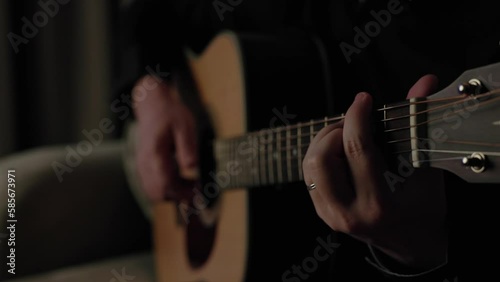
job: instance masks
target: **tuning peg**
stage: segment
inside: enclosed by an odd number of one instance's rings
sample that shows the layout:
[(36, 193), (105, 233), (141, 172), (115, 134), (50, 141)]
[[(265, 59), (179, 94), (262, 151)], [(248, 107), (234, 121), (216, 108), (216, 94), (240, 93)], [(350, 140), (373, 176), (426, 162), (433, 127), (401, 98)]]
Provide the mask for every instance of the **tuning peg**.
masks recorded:
[(481, 153), (474, 153), (471, 155), (463, 158), (461, 163), (465, 166), (470, 167), (473, 172), (479, 173), (483, 172), (486, 168), (486, 157)]
[(481, 93), (482, 89), (482, 84), (480, 80), (476, 79), (470, 79), (469, 82), (459, 85), (458, 90), (460, 94), (472, 95), (476, 95)]

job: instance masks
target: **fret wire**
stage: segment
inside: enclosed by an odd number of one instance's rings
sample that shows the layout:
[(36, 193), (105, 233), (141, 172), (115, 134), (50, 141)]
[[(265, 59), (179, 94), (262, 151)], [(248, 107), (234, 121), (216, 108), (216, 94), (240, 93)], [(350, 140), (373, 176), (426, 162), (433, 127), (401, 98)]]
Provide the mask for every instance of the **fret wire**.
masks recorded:
[[(256, 184), (255, 181), (253, 171), (253, 155), (250, 155), (245, 158), (248, 160), (246, 160), (248, 167), (248, 178), (249, 184), (250, 186), (254, 186)], [(253, 152), (253, 145), (252, 138), (250, 138), (249, 141), (249, 148), (250, 152)]]
[(253, 140), (252, 147), (255, 151), (255, 156), (252, 156), (252, 170), (254, 175), (254, 179), (256, 179), (255, 183), (255, 186), (261, 186), (260, 175), (258, 171), (259, 163), (259, 156), (258, 152), (259, 144), (257, 141), (258, 140), (256, 136), (255, 138), (251, 139)]
[[(262, 182), (263, 184), (267, 184), (266, 172), (267, 172), (265, 164), (266, 164), (266, 157), (265, 150), (266, 152), (265, 144), (263, 140), (263, 131), (260, 135), (259, 150), (259, 156), (260, 160), (259, 170), (261, 173)], [(264, 143), (264, 147), (263, 145)]]
[(242, 172), (242, 183), (246, 184), (243, 186), (248, 186), (250, 182), (249, 175), (250, 177), (249, 163), (248, 159), (245, 157), (244, 159), (241, 155), (241, 153), (239, 149), (238, 152), (240, 155), (241, 162), (244, 164), (244, 168)]
[[(234, 149), (235, 145), (234, 139), (231, 143), (231, 147), (232, 157), (231, 159), (236, 161), (238, 164), (238, 161), (235, 148)], [(236, 173), (235, 176), (235, 186), (239, 187), (240, 185), (240, 177), (241, 177), (240, 173)]]
[(312, 122), (310, 124), (310, 130), (309, 134), (310, 140), (310, 142), (311, 144), (314, 137), (314, 129), (313, 125), (314, 126)]
[[(248, 185), (253, 186), (255, 183), (253, 176), (252, 170), (253, 168), (253, 158), (251, 155), (246, 157), (246, 164), (247, 162), (248, 171), (247, 175)], [(249, 141), (249, 150), (252, 150), (252, 138), (250, 138)]]
[(287, 162), (287, 169), (288, 179), (291, 183), (292, 174), (291, 167), (291, 154), (290, 150), (292, 146), (291, 147), (290, 140), (290, 129), (291, 128), (287, 127), (286, 134), (286, 143), (287, 148), (286, 152)]
[(240, 187), (243, 179), (244, 169), (244, 164), (242, 164), (240, 159), (238, 155), (238, 152), (235, 140), (233, 140), (233, 147), (234, 161), (235, 159), (238, 165), (242, 168), (239, 173), (235, 174), (237, 175), (236, 181), (237, 179), (237, 186)]
[(258, 161), (258, 156), (256, 150), (257, 143), (255, 141), (255, 137), (251, 139), (252, 156), (251, 157), (251, 173), (253, 184), (253, 186), (260, 186), (260, 182), (258, 178), (258, 173), (256, 173)]
[(241, 160), (238, 155), (238, 152), (235, 140), (233, 140), (233, 153), (234, 159), (241, 168), (240, 172), (236, 174), (237, 186), (240, 187), (243, 179), (244, 169), (244, 165), (245, 164), (241, 163)]
[[(243, 186), (247, 186), (251, 181), (250, 180), (250, 169), (249, 162), (247, 158), (243, 158), (240, 156), (241, 161), (244, 165), (244, 168), (242, 172), (242, 183), (246, 184)], [(241, 155), (240, 150), (238, 150), (238, 153)]]
[(277, 160), (277, 166), (278, 178), (278, 182), (282, 182), (283, 180), (282, 162), (281, 157), (281, 136), (280, 131), (277, 131), (277, 136), (276, 140), (277, 146), (277, 155), (276, 153), (277, 158), (274, 159)]
[(247, 165), (246, 161), (242, 158), (238, 149), (238, 145), (237, 147), (235, 143), (236, 155), (236, 157), (241, 168), (241, 172), (239, 174), (239, 186), (244, 186), (241, 184), (246, 183), (247, 183)]
[(234, 158), (233, 158), (241, 168), (240, 172), (236, 174), (237, 186), (240, 187), (243, 179), (244, 169), (244, 164), (242, 164), (240, 159), (238, 155), (238, 152), (235, 140), (233, 140), (233, 154)]
[(302, 158), (301, 141), (301, 137), (302, 139), (301, 132), (301, 127), (299, 122), (299, 126), (297, 130), (297, 134), (298, 138), (297, 140), (298, 144), (297, 143), (298, 159), (298, 170), (299, 180), (303, 180), (302, 163)]
[(275, 183), (274, 179), (274, 175), (273, 158), (273, 147), (272, 136), (273, 138), (272, 132), (269, 132), (269, 133), (271, 137), (270, 141), (271, 140), (268, 144), (268, 156), (269, 174), (269, 184), (273, 184)]
[(239, 169), (239, 173), (236, 173), (236, 179), (237, 187), (240, 187), (241, 185), (242, 179), (242, 175), (244, 172), (244, 164), (241, 163), (237, 153), (237, 151), (235, 147), (237, 139), (233, 139), (232, 142), (233, 160), (235, 160), (238, 165), (241, 169), (240, 171)]
[[(253, 186), (254, 184), (254, 182), (252, 172), (252, 156), (246, 156), (245, 158), (245, 162), (247, 166), (247, 185), (244, 186)], [(249, 138), (249, 150), (253, 149), (252, 148), (251, 145), (252, 147), (251, 139), (253, 138)]]

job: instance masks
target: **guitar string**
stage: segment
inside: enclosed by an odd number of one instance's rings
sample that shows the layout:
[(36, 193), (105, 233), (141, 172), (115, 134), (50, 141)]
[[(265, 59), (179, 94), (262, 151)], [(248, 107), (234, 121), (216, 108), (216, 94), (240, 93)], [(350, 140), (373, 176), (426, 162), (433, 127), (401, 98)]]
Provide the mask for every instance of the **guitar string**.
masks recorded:
[[(296, 177), (300, 178), (302, 172), (298, 170), (300, 166), (295, 162), (299, 160), (299, 155), (296, 154), (292, 155), (288, 155), (285, 157), (288, 162), (287, 165), (287, 169), (294, 172), (290, 174), (291, 173), (287, 172), (287, 178)], [(415, 151), (420, 152), (426, 152), (430, 153), (437, 152), (448, 154), (469, 154), (472, 152), (458, 150), (454, 151), (425, 149), (418, 149), (416, 150), (411, 150), (395, 152), (392, 154), (397, 154), (410, 153)], [(443, 158), (428, 160), (420, 160), (419, 163), (428, 162), (434, 162), (449, 161), (461, 159), (464, 157), (456, 157), (454, 158)], [(252, 183), (256, 181), (253, 179), (257, 173), (259, 173), (258, 169), (254, 167), (255, 171), (249, 170), (248, 176), (251, 180)], [(495, 144), (479, 142), (469, 142), (472, 143), (479, 144), (485, 146), (500, 146), (500, 144)], [(487, 155), (494, 156), (500, 156), (500, 153), (494, 152), (488, 152)], [(447, 142), (453, 143), (455, 142), (459, 142), (461, 141), (451, 140)], [(276, 160), (276, 156), (273, 156), (272, 159)], [(422, 140), (426, 140), (425, 138), (419, 138)], [(301, 147), (307, 147), (305, 145)], [(260, 157), (263, 154), (259, 154)], [(269, 159), (265, 161), (269, 161)], [(426, 139), (431, 140), (433, 139)], [(242, 166), (246, 167), (245, 165)]]
[(431, 162), (437, 162), (450, 161), (461, 160), (464, 158), (462, 157), (452, 157), (448, 158), (443, 158), (428, 160), (421, 160), (417, 161), (420, 163)]
[[(414, 137), (410, 138), (409, 138), (394, 140), (390, 142), (387, 142), (387, 144), (393, 144), (399, 142), (408, 142), (415, 139), (417, 140), (426, 141), (431, 141), (441, 143), (463, 144), (466, 145), (474, 145), (488, 147), (500, 147), (500, 143), (489, 143), (483, 142), (467, 141), (455, 140), (437, 141), (433, 139), (429, 138), (425, 138)], [(282, 153), (287, 151), (291, 151), (291, 149), (301, 149), (306, 148), (311, 144), (301, 144), (300, 146), (296, 145), (296, 146), (292, 145), (288, 146), (282, 146), (280, 150), (273, 150), (274, 153), (280, 152)], [(254, 147), (257, 151), (266, 151), (265, 148), (261, 147), (261, 150), (258, 150), (258, 149)], [(285, 141), (281, 141), (283, 145)]]
[[(236, 177), (233, 181), (234, 185), (225, 187), (226, 188), (236, 187), (239, 185), (251, 186), (252, 185), (272, 184), (276, 182), (273, 178), (273, 180), (269, 179), (269, 181), (264, 179), (263, 181), (254, 179), (260, 176), (261, 171), (254, 167), (253, 166), (253, 170), (248, 168), (248, 173), (241, 177), (236, 176)], [(303, 173), (295, 163), (293, 166), (287, 168), (294, 172), (292, 173), (287, 172), (287, 177), (280, 180), (276, 179), (279, 182), (285, 182), (289, 181), (302, 180), (301, 178)], [(447, 158), (438, 158), (430, 160), (419, 160), (418, 163), (435, 162), (454, 161), (459, 160), (463, 160), (464, 157), (451, 157)], [(438, 152), (452, 154), (463, 154), (465, 151), (436, 151)], [(500, 156), (500, 153), (488, 152), (487, 155), (492, 156)], [(427, 152), (432, 152), (431, 150), (427, 150)], [(412, 151), (407, 151), (408, 154)], [(470, 153), (469, 151), (464, 153)], [(247, 179), (243, 179), (244, 176)], [(422, 151), (421, 149), (417, 151)], [(400, 152), (401, 155), (403, 152)]]
[[(486, 147), (500, 147), (500, 143), (488, 143), (482, 142), (466, 141), (452, 140), (448, 140), (440, 143), (452, 143), (459, 144), (476, 145)], [(299, 147), (300, 146), (291, 146), (284, 148), (283, 148), (279, 151), (273, 151), (273, 153), (278, 153), (278, 152), (282, 153), (288, 151), (290, 151), (290, 149), (303, 149), (308, 147), (310, 145), (304, 144)], [(436, 141), (436, 140), (428, 138), (408, 138), (404, 141), (408, 141), (412, 139)], [(412, 150), (406, 150), (402, 151), (393, 152), (390, 154), (398, 154), (402, 153), (411, 152), (413, 151)], [(289, 159), (298, 159), (298, 158), (297, 154), (293, 154), (285, 158)], [(268, 150), (260, 150), (259, 152), (254, 154), (255, 155), (256, 155), (262, 152), (266, 152)], [(423, 150), (425, 149), (415, 149), (414, 151)], [(431, 151), (433, 150), (431, 149), (427, 149)], [(245, 157), (249, 157), (246, 154)]]
[[(444, 120), (444, 117), (440, 117), (442, 118), (438, 118), (419, 123), (415, 125), (396, 128), (394, 129), (386, 130), (383, 132), (389, 132), (406, 129), (409, 129), (413, 127), (423, 126), (422, 125), (436, 121)], [(500, 99), (500, 97), (496, 97), (496, 98), (482, 102), (480, 102), (479, 106), (484, 106), (485, 104), (489, 104), (495, 102)], [(386, 142), (389, 143), (393, 143), (409, 141), (405, 139), (400, 139), (398, 140), (391, 140)], [(459, 109), (461, 110), (456, 110), (451, 113), (453, 114), (457, 114), (464, 111), (466, 109)], [(301, 138), (308, 137), (310, 137), (311, 135), (310, 133), (304, 133), (306, 134), (301, 134)], [(298, 139), (298, 135), (291, 135), (289, 140), (293, 140)], [(312, 136), (313, 136), (319, 132), (314, 130), (312, 133)], [(223, 140), (227, 142), (227, 139)], [(246, 137), (250, 138), (249, 136)], [(269, 144), (268, 142), (267, 145)]]
[[(476, 145), (486, 147), (500, 147), (500, 143), (490, 143), (470, 141), (450, 140), (446, 140), (439, 143), (465, 144), (466, 145)], [(308, 147), (311, 144), (303, 144), (300, 146), (289, 146), (283, 147), (279, 150), (272, 150), (272, 153), (281, 153), (289, 151), (292, 149), (302, 150), (300, 154), (304, 156), (303, 149)], [(436, 140), (428, 138), (421, 138), (416, 137), (412, 138), (409, 138), (391, 141), (392, 142), (407, 142), (413, 139), (438, 142)], [(288, 160), (289, 159), (298, 160), (297, 152), (293, 153), (289, 156), (284, 157)], [(267, 151), (265, 148), (260, 150), (256, 149), (258, 152), (253, 155), (261, 154), (262, 152), (266, 153)], [(405, 151), (392, 152), (391, 154), (398, 154), (407, 152), (411, 152), (413, 150), (409, 150)], [(226, 154), (220, 154), (217, 159), (222, 158), (228, 156)], [(244, 157), (248, 157), (247, 155), (243, 156)], [(414, 150), (418, 151), (419, 149)]]
[[(375, 111), (382, 111), (391, 109), (404, 107), (408, 107), (412, 105), (423, 104), (427, 104), (440, 103), (444, 101), (455, 100), (459, 100), (456, 102), (447, 104), (435, 107), (435, 110), (438, 110), (439, 108), (448, 107), (458, 104), (463, 101), (475, 99), (475, 100), (496, 94), (500, 94), (500, 89), (496, 89), (482, 94), (474, 95), (470, 95), (462, 94), (458, 96), (443, 98), (410, 102), (399, 105), (392, 106), (380, 108)], [(283, 131), (300, 127), (309, 127), (315, 125), (322, 125), (329, 122), (338, 121), (345, 119), (345, 113), (343, 113), (338, 116), (328, 118), (312, 120), (308, 122), (304, 122), (293, 125), (284, 126), (273, 128), (264, 129), (247, 133), (246, 135), (256, 135), (264, 133), (270, 133)], [(405, 118), (417, 115), (428, 112), (434, 109), (434, 107), (430, 109), (424, 110), (411, 115), (407, 115), (391, 118), (387, 120), (382, 119), (375, 122), (382, 122)]]
[[(297, 149), (297, 152), (293, 153), (289, 156), (283, 157), (287, 160), (298, 160), (298, 150), (302, 150), (301, 153), (302, 157), (304, 154), (303, 149), (308, 147), (310, 144), (303, 144), (300, 146), (290, 146), (282, 148), (278, 151), (273, 149), (272, 153), (282, 153), (291, 151), (291, 149)], [(490, 143), (480, 142), (468, 141), (452, 140), (448, 140), (440, 143), (452, 143), (459, 144), (476, 145), (486, 147), (500, 147), (500, 143)], [(436, 141), (437, 140), (426, 138), (408, 138), (404, 140), (404, 141), (408, 141), (412, 139)], [(263, 149), (261, 150), (257, 150), (258, 152), (252, 155), (262, 155), (268, 151)], [(403, 151), (392, 152), (391, 154), (399, 154), (408, 152), (412, 152), (412, 150), (407, 150)], [(220, 154), (217, 159), (222, 159), (228, 155)], [(241, 157), (247, 158), (250, 156), (246, 155)], [(417, 151), (421, 149), (417, 149), (413, 151)], [(403, 140), (398, 140), (399, 141), (403, 141)], [(225, 159), (228, 161), (230, 160)], [(267, 155), (269, 154), (264, 154)]]
[[(345, 119), (345, 114), (343, 113), (338, 116), (332, 117), (330, 118), (326, 117), (322, 119), (312, 120), (308, 122), (300, 122), (294, 125), (283, 126), (274, 128), (268, 128), (256, 131), (249, 132), (245, 134), (245, 137), (249, 137), (252, 135), (261, 135), (268, 134), (277, 133), (285, 131), (292, 129), (304, 128), (308, 128), (317, 125), (321, 125), (323, 128), (325, 123), (334, 122), (341, 121)], [(405, 104), (377, 109), (379, 111), (401, 107), (407, 107), (411, 105), (417, 104), (428, 103), (428, 104), (441, 102), (441, 101), (462, 99), (464, 95), (459, 96), (421, 101), (414, 102)], [(225, 141), (230, 141), (233, 139), (238, 139), (242, 136), (238, 136), (236, 137), (222, 139)], [(392, 118), (390, 120), (400, 119), (405, 118), (410, 116), (402, 116), (398, 117)], [(375, 122), (382, 122), (389, 121), (389, 119), (387, 120), (382, 119)], [(418, 112), (413, 115), (421, 114)], [(483, 93), (486, 94), (492, 94), (490, 93)], [(454, 104), (448, 104), (449, 106)], [(316, 133), (316, 131), (313, 132)]]
[[(287, 161), (291, 161), (287, 165), (288, 172), (287, 173), (287, 178), (294, 177), (300, 177), (302, 172), (299, 169), (299, 165), (295, 161), (299, 160), (299, 156), (296, 154), (292, 155), (286, 156)], [(436, 153), (434, 152), (449, 154), (471, 154), (471, 151), (457, 150), (454, 151), (446, 150), (418, 149), (416, 150), (408, 150), (391, 153), (394, 154), (401, 154), (415, 152), (413, 151), (421, 152)], [(459, 141), (455, 140), (449, 140), (445, 142), (454, 143), (463, 143), (465, 142), (474, 144), (478, 144), (484, 146), (489, 146), (500, 147), (500, 144), (489, 143), (479, 142)], [(450, 158), (438, 158), (430, 160), (419, 160), (420, 163), (429, 162), (436, 162), (449, 161), (463, 159), (463, 157), (454, 157)], [(500, 152), (488, 152), (485, 154), (492, 156), (500, 156)], [(254, 171), (250, 171), (249, 178), (255, 177), (256, 173), (258, 173), (256, 167)], [(434, 140), (427, 138), (416, 138), (423, 140)], [(277, 159), (274, 155), (273, 160)], [(256, 180), (251, 179), (252, 183)], [(305, 147), (308, 145), (304, 145), (301, 147)], [(289, 174), (291, 170), (293, 173)], [(410, 140), (410, 138), (405, 140)]]
[[(422, 125), (429, 124), (435, 121), (439, 121), (444, 120), (444, 116), (439, 118), (435, 118), (431, 120), (427, 120), (423, 122), (415, 124), (415, 125), (401, 127), (393, 129), (385, 130), (384, 133), (396, 131), (418, 127)], [(479, 102), (478, 106), (484, 106), (484, 105), (499, 101), (500, 99), (500, 95), (499, 97), (493, 98), (493, 99), (482, 102)], [(465, 108), (463, 109), (457, 110), (452, 112), (453, 114), (457, 114), (466, 110)]]
[[(420, 101), (398, 106), (408, 106), (413, 104), (426, 103), (431, 104), (441, 102), (447, 100), (453, 100), (460, 99), (459, 101), (439, 106), (412, 114), (391, 118), (389, 119), (392, 120), (406, 118), (412, 116), (417, 116), (421, 114), (448, 108), (458, 104), (469, 99), (478, 99), (490, 95), (500, 93), (500, 89), (473, 96), (465, 95), (466, 100), (462, 98), (464, 95), (454, 97), (438, 99), (441, 101), (428, 100), (424, 101)], [(346, 118), (343, 113), (341, 116), (319, 120), (315, 120), (310, 122), (299, 123), (287, 126), (260, 130), (247, 133), (244, 137), (251, 138), (252, 135), (270, 135), (274, 133), (278, 133), (297, 128), (308, 128), (317, 125), (322, 125), (322, 129), (325, 123), (336, 121), (340, 121)], [(440, 119), (439, 118), (434, 120), (424, 122), (413, 126), (402, 127), (383, 131), (388, 132), (402, 130), (432, 122)], [(217, 140), (220, 141), (224, 141), (229, 142), (235, 139), (239, 141), (243, 136), (237, 136), (239, 137), (228, 138)], [(500, 96), (484, 102), (495, 102), (500, 98)], [(464, 109), (453, 111), (452, 113), (458, 113), (464, 111)], [(292, 140), (293, 139), (298, 137), (295, 135), (291, 135)], [(303, 137), (311, 135), (308, 133), (303, 135)], [(376, 122), (383, 122), (388, 120), (380, 120)], [(313, 134), (315, 134), (319, 131), (314, 131)]]
[(410, 137), (412, 138), (410, 138), (400, 139), (391, 141), (386, 143), (391, 144), (399, 142), (406, 142), (410, 141), (414, 139), (421, 140), (427, 140), (442, 143), (462, 144), (467, 145), (475, 145), (489, 147), (500, 147), (500, 143), (491, 143), (472, 141), (453, 140), (437, 141), (433, 139), (429, 138)]
[[(421, 100), (410, 103), (407, 103), (403, 102), (400, 104), (395, 105), (391, 106), (391, 105), (388, 106), (386, 105), (382, 108), (375, 110), (378, 111), (382, 111), (399, 108), (405, 107), (409, 105), (423, 104), (431, 102), (439, 102), (451, 100), (456, 99), (460, 99), (468, 96), (470, 95), (464, 94), (460, 94), (462, 95), (456, 95), (458, 96), (440, 98), (428, 100)], [(490, 93), (488, 92), (478, 95), (488, 94)], [(411, 100), (407, 100), (405, 101), (409, 101)]]
[[(298, 180), (303, 180), (301, 179), (303, 171), (299, 169), (298, 165), (294, 163), (294, 165), (288, 168), (287, 176), (288, 177), (274, 180), (265, 180), (265, 179), (261, 181), (260, 176), (261, 171), (255, 167), (249, 166), (248, 173), (242, 176), (236, 176), (231, 185), (224, 188), (229, 188), (236, 187), (240, 185), (248, 186), (257, 185), (263, 185), (277, 183), (290, 182)], [(450, 157), (446, 158), (438, 158), (430, 160), (419, 160), (418, 163), (435, 162), (441, 162), (450, 161), (463, 160), (464, 157)], [(465, 152), (461, 151), (436, 151), (438, 152), (452, 154), (461, 154)], [(500, 156), (500, 153), (488, 152), (487, 155), (492, 156)], [(432, 152), (431, 150), (427, 150), (427, 152)], [(407, 151), (408, 154), (412, 151)], [(255, 179), (259, 176), (258, 180)], [(422, 149), (417, 151), (423, 151)], [(400, 152), (401, 155), (404, 152)], [(293, 171), (293, 173), (289, 172)], [(274, 175), (274, 169), (273, 172)]]
[[(255, 170), (249, 169), (249, 173), (243, 177), (247, 177), (246, 181), (241, 177), (237, 177), (234, 181), (234, 187), (244, 184), (247, 185), (253, 185), (259, 183), (258, 185), (265, 184), (271, 184), (276, 182), (276, 181), (269, 179), (269, 181), (266, 180), (262, 181), (258, 180), (257, 182), (255, 179), (256, 176), (259, 176), (260, 170), (256, 169)], [(433, 153), (458, 154), (470, 154), (473, 152), (467, 151), (463, 151), (457, 150), (453, 151), (449, 150), (429, 150), (419, 149), (417, 150), (412, 150), (397, 152), (397, 154), (410, 153), (414, 151), (423, 152)], [(438, 158), (430, 160), (419, 160), (418, 163), (433, 162), (440, 162), (447, 161), (462, 160), (464, 157), (451, 157), (447, 158)], [(295, 165), (291, 167), (294, 173), (291, 174), (287, 173), (286, 179), (299, 180), (303, 172), (298, 170), (299, 169)], [(485, 152), (486, 155), (500, 157), (500, 152)], [(277, 182), (287, 182), (282, 177), (280, 181), (278, 177)]]
[[(445, 150), (427, 149), (417, 149), (413, 150), (407, 150), (395, 152), (391, 153), (394, 154), (401, 154), (415, 152), (423, 152), (434, 153), (453, 154), (471, 154), (475, 152), (473, 151), (459, 150)], [(481, 152), (484, 154), (490, 156), (496, 156), (500, 157), (500, 152), (493, 152), (487, 151), (489, 152)]]
[(397, 120), (414, 116), (418, 116), (418, 115), (426, 113), (448, 108), (452, 106), (457, 105), (468, 100), (472, 100), (470, 99), (465, 99), (468, 98), (477, 99), (477, 97), (473, 97), (467, 96), (463, 99), (459, 100), (459, 101), (443, 105), (432, 108), (426, 109), (428, 110), (423, 110), (413, 114), (409, 114), (395, 117), (391, 118), (387, 118), (376, 122), (384, 122)]

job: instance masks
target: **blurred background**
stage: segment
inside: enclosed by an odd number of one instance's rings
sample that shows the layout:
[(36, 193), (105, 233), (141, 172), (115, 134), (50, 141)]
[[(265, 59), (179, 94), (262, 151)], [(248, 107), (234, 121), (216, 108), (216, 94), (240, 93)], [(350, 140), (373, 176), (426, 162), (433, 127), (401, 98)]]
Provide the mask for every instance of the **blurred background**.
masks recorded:
[[(131, 182), (124, 170), (127, 124), (134, 118), (130, 104), (130, 92), (136, 80), (144, 74), (154, 72), (168, 80), (168, 74), (182, 59), (182, 50), (185, 46), (199, 52), (218, 31), (228, 28), (243, 31), (271, 31), (295, 26), (303, 22), (302, 12), (304, 1), (291, 4), (281, 1), (234, 1), (239, 6), (222, 15), (214, 7), (214, 1), (94, 0), (0, 0), (0, 85), (0, 182), (7, 183), (7, 170), (15, 169), (16, 185), (14, 218), (18, 220), (15, 231), (15, 275), (8, 273), (9, 256), (7, 221), (6, 185), (1, 184), (0, 223), (0, 280), (17, 279), (11, 281), (96, 281), (122, 281), (119, 277), (125, 267), (126, 273), (135, 276), (134, 281), (152, 281), (154, 277), (150, 225), (147, 212), (142, 209), (138, 197), (129, 187)], [(88, 136), (99, 139), (99, 146), (92, 143), (91, 152), (72, 156), (82, 143), (94, 140)], [(113, 263), (91, 264), (116, 257), (123, 259)], [(75, 270), (61, 271), (75, 266), (85, 266)], [(109, 130), (102, 131), (103, 120)]]
[[(15, 1), (1, 0), (0, 5), (0, 33), (3, 39), (0, 45), (0, 161), (2, 183), (7, 183), (6, 169), (15, 169), (16, 182), (15, 233), (15, 275), (8, 273), (7, 256), (11, 253), (7, 245), (10, 232), (5, 229), (7, 206), (6, 187), (2, 187), (0, 246), (2, 251), (0, 273), (0, 280), (16, 278), (22, 281), (27, 277), (137, 252), (147, 252), (139, 259), (151, 262), (150, 250), (151, 246), (149, 223), (131, 192), (123, 170), (122, 143), (123, 127), (127, 120), (133, 119), (131, 111), (117, 113), (111, 110), (112, 103), (122, 95), (129, 95), (128, 88), (146, 68), (142, 63), (136, 30), (144, 2), (128, 1), (70, 0)], [(102, 142), (92, 148), (90, 155), (79, 155), (83, 158), (58, 180), (53, 163), (66, 164), (68, 153), (66, 146), (76, 149), (79, 142), (89, 139), (82, 132), (99, 130), (102, 119), (111, 120), (111, 130), (102, 133)], [(93, 281), (96, 275), (108, 282), (128, 264), (123, 262), (116, 266), (90, 267), (75, 274), (62, 272), (32, 279), (36, 281)], [(149, 272), (152, 267), (152, 263), (144, 263)], [(130, 107), (120, 100), (120, 107)], [(96, 271), (103, 274), (92, 274), (88, 269)]]
[[(52, 0), (51, 5), (41, 5), (36, 1), (0, 1), (0, 30), (4, 38), (0, 48), (1, 68), (0, 77), (1, 97), (0, 124), (3, 137), (0, 142), (0, 151), (1, 155), (38, 146), (76, 141), (81, 137), (81, 129), (94, 127), (102, 115), (109, 114), (106, 105), (110, 100), (114, 86), (113, 71), (112, 44), (116, 36), (112, 31), (114, 14), (112, 1), (69, 1), (65, 5)], [(53, 14), (48, 14), (44, 7)]]

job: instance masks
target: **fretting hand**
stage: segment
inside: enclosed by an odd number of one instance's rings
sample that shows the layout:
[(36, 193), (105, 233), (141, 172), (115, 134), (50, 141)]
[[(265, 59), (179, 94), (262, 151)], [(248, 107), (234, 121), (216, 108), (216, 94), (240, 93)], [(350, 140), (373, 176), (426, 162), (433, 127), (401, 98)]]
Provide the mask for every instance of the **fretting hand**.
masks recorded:
[[(348, 110), (343, 122), (326, 127), (319, 132), (310, 145), (303, 161), (303, 171), (306, 185), (314, 184), (315, 188), (309, 192), (318, 215), (334, 230), (348, 234), (373, 246), (401, 263), (419, 269), (427, 269), (445, 262), (447, 249), (447, 235), (445, 226), (446, 210), (446, 200), (441, 171), (428, 169), (418, 169), (403, 182), (403, 187), (394, 192), (388, 186), (383, 175), (385, 168), (384, 158), (373, 142), (370, 127), (370, 119), (372, 107), (372, 97), (366, 93), (359, 93)], [(427, 96), (433, 92), (438, 80), (433, 76), (429, 75), (421, 78), (409, 91), (408, 98)]]

